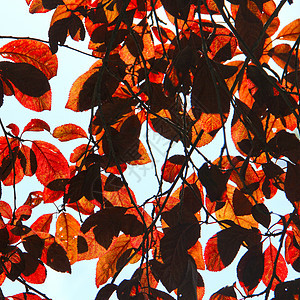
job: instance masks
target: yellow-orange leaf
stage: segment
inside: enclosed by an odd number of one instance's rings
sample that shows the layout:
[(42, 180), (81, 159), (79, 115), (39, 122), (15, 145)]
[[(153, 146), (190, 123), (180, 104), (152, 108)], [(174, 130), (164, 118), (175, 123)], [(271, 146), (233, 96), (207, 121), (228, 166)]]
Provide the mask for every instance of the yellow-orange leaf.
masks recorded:
[(87, 134), (86, 133), (80, 126), (73, 124), (64, 124), (66, 125), (62, 125), (54, 129), (53, 136), (63, 142), (63, 141), (67, 141), (79, 138), (87, 138)]
[(71, 264), (75, 263), (77, 260), (77, 239), (80, 228), (80, 225), (78, 221), (71, 215), (67, 213), (62, 212), (58, 217), (56, 224), (56, 232), (55, 237), (59, 239), (64, 247), (66, 251)]
[(292, 41), (296, 41), (298, 39), (300, 32), (300, 19), (297, 19), (295, 20), (284, 27), (279, 33), (277, 37), (277, 39), (288, 40)]
[(21, 39), (10, 42), (0, 48), (0, 53), (3, 58), (9, 59), (17, 63), (26, 63), (30, 64), (34, 66), (45, 74), (45, 76), (49, 79), (53, 77), (57, 74), (58, 63), (56, 55), (52, 54), (49, 47), (45, 44), (41, 42), (33, 40), (25, 39)]
[(131, 248), (130, 239), (131, 238), (125, 235), (118, 236), (120, 237), (115, 238), (113, 242), (105, 254), (100, 257), (97, 263), (96, 272), (96, 286), (98, 287), (103, 284), (107, 282), (107, 280), (115, 274), (116, 270), (117, 261), (121, 256), (127, 249)]
[(197, 268), (197, 269), (204, 270), (205, 270), (205, 264), (203, 255), (202, 246), (200, 242), (198, 240), (195, 245), (191, 248), (188, 251), (189, 255), (191, 255), (195, 261)]
[(227, 192), (226, 196), (227, 198), (224, 206), (220, 209), (216, 211), (216, 217), (219, 221), (230, 220), (239, 225), (242, 227), (249, 229), (252, 227), (258, 228), (258, 223), (256, 222), (251, 214), (243, 215), (237, 215), (235, 212), (233, 202), (233, 198), (235, 187), (228, 185), (227, 188)]
[[(81, 108), (80, 97), (84, 86), (88, 80), (95, 73), (99, 71), (96, 69), (90, 69), (90, 70), (81, 75), (73, 84), (70, 91), (68, 100), (66, 106), (66, 108), (77, 112), (85, 110)], [(90, 96), (89, 100), (90, 99), (92, 95), (83, 95), (86, 97)]]
[(290, 45), (286, 44), (279, 44), (281, 45), (277, 45), (268, 52), (268, 56), (269, 54), (278, 66), (279, 65), (282, 69), (287, 68), (287, 71), (290, 72), (294, 71), (298, 64), (299, 67), (299, 62), (297, 63), (297, 56), (291, 52), (292, 49)]
[(84, 234), (80, 231), (78, 237), (78, 244), (77, 249), (78, 247), (77, 261), (84, 260), (88, 260), (98, 258), (105, 254), (106, 253), (106, 249), (99, 244), (95, 239), (95, 236), (93, 232), (93, 229), (90, 230)]

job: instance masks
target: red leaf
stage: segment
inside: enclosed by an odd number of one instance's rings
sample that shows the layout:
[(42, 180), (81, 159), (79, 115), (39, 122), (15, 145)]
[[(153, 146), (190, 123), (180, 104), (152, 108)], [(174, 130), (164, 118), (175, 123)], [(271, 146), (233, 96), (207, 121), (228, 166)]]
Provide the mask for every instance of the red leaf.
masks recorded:
[(213, 271), (221, 271), (230, 264), (231, 264), (238, 252), (242, 243), (245, 239), (247, 235), (247, 230), (241, 227), (237, 226), (233, 226), (219, 232), (213, 236), (209, 239), (206, 245), (204, 254), (205, 262), (208, 270)]
[(3, 300), (42, 300), (44, 299), (39, 296), (29, 292), (25, 293), (23, 293), (17, 294), (13, 296), (5, 297), (5, 299)]
[(41, 216), (31, 225), (31, 229), (36, 232), (44, 232), (49, 233), (51, 222), (52, 222), (53, 214), (45, 214)]
[(239, 262), (237, 269), (237, 273), (240, 284), (248, 294), (252, 294), (259, 283), (260, 282), (264, 272), (264, 257), (262, 253), (262, 244), (257, 245), (252, 247), (248, 249), (248, 250), (243, 256)]
[(19, 127), (15, 124), (12, 123), (6, 126), (7, 128), (11, 129), (11, 131), (14, 136), (18, 136), (19, 134)]
[(44, 121), (40, 119), (32, 119), (25, 127), (24, 126), (23, 133), (27, 131), (41, 131), (45, 130), (49, 132), (50, 132), (50, 128), (48, 124)]
[(10, 219), (12, 218), (12, 210), (9, 204), (3, 201), (0, 201), (0, 215), (5, 218)]
[(54, 129), (53, 134), (53, 136), (61, 141), (67, 141), (79, 138), (87, 138), (87, 134), (86, 133), (80, 126), (73, 124), (64, 124), (66, 125), (62, 125)]
[(277, 255), (277, 250), (271, 243), (270, 246), (265, 250), (264, 255), (264, 271), (262, 279), (263, 283), (267, 286), (269, 284), (273, 274), (274, 269), (276, 266), (276, 270), (275, 277), (272, 282), (271, 289), (273, 291), (274, 291), (277, 284), (281, 282), (284, 282), (287, 276), (288, 272), (288, 271), (285, 260), (281, 254), (280, 253), (275, 267), (275, 259)]
[(41, 284), (45, 282), (46, 276), (46, 269), (43, 263), (38, 259), (34, 257), (27, 253), (23, 253), (23, 257), (25, 261), (25, 269), (22, 273), (22, 276), (27, 282), (35, 284)]
[(28, 205), (23, 205), (21, 206), (16, 210), (15, 215), (16, 219), (19, 220), (23, 221), (24, 220), (28, 220), (30, 217), (32, 212), (32, 208)]
[(49, 79), (56, 76), (58, 64), (57, 57), (51, 53), (49, 47), (45, 44), (41, 42), (33, 40), (19, 39), (8, 43), (0, 48), (0, 53), (3, 58), (9, 59), (17, 63), (28, 63), (32, 65), (44, 73), (47, 78)]
[(45, 186), (46, 186), (51, 182), (57, 179), (64, 179), (69, 178), (70, 174), (69, 167), (67, 161), (58, 149), (53, 145), (49, 143), (41, 141), (33, 141), (32, 148), (36, 156), (37, 160), (37, 168), (36, 175), (38, 180)]

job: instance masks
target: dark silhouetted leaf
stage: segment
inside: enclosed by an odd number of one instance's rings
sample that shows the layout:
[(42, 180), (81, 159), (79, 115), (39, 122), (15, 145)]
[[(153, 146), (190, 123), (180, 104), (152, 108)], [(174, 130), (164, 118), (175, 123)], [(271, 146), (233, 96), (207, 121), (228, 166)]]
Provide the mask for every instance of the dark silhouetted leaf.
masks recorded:
[(211, 201), (217, 201), (222, 199), (222, 195), (226, 190), (226, 185), (228, 180), (230, 176), (230, 172), (221, 172), (219, 168), (215, 165), (211, 165), (209, 169), (207, 163), (204, 163), (200, 169), (198, 171), (198, 176), (201, 182), (204, 186), (206, 190), (208, 196)]
[(50, 90), (50, 86), (47, 78), (44, 73), (32, 65), (27, 63), (0, 62), (0, 71), (1, 75), (7, 79), (21, 92), (29, 96), (35, 97), (39, 97), (43, 95)]
[(252, 205), (249, 199), (245, 196), (243, 192), (242, 193), (239, 189), (235, 189), (233, 195), (233, 209), (236, 216), (240, 216), (247, 215), (251, 214), (251, 211)]
[(261, 224), (266, 228), (268, 228), (270, 224), (271, 220), (271, 216), (269, 211), (267, 207), (262, 203), (258, 203), (252, 207), (251, 212), (254, 218), (257, 222)]
[(263, 275), (264, 269), (264, 257), (262, 251), (262, 246), (263, 245), (259, 244), (250, 248), (243, 256), (239, 262), (237, 268), (237, 273), (239, 281), (242, 287), (248, 292), (249, 292), (251, 295), (261, 280)]
[(300, 164), (296, 165), (289, 163), (288, 162), (288, 167), (286, 176), (285, 185), (285, 190), (286, 196), (292, 203), (295, 202), (300, 201), (300, 187), (298, 179), (299, 179), (300, 173)]
[(106, 285), (100, 289), (96, 296), (95, 300), (109, 300), (109, 299), (114, 292), (116, 291), (118, 286), (114, 284), (108, 284)]
[(71, 268), (69, 260), (66, 252), (62, 246), (55, 242), (49, 246), (47, 253), (47, 265), (56, 271), (61, 272), (66, 272), (71, 273)]
[(209, 300), (233, 300), (237, 299), (237, 296), (233, 286), (227, 286), (223, 288), (222, 288), (211, 296)]

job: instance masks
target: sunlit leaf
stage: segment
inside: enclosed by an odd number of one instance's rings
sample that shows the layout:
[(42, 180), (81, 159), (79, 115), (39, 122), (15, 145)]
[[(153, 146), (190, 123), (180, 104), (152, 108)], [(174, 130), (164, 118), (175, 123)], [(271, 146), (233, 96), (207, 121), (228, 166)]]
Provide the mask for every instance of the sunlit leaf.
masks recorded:
[(7, 202), (3, 201), (0, 201), (0, 212), (1, 216), (5, 218), (10, 219), (12, 218), (12, 210), (10, 206)]
[(130, 238), (125, 235), (122, 235), (116, 238), (115, 238), (113, 242), (104, 255), (100, 256), (98, 262), (97, 261), (96, 274), (96, 286), (98, 287), (103, 284), (107, 282), (107, 280), (115, 274), (116, 270), (116, 266), (117, 262), (120, 257), (127, 249), (131, 247), (130, 242)]
[(300, 19), (296, 19), (287, 25), (281, 30), (277, 36), (277, 39), (281, 39), (285, 40), (296, 41), (299, 36), (300, 32)]
[(62, 179), (69, 178), (70, 171), (68, 164), (66, 160), (59, 150), (53, 145), (49, 143), (41, 141), (34, 141), (32, 148), (36, 156), (37, 160), (37, 168), (36, 175), (39, 181), (45, 186), (46, 186), (52, 181), (56, 179)]
[(56, 223), (56, 232), (55, 236), (60, 240), (66, 251), (71, 264), (75, 263), (77, 260), (77, 237), (80, 229), (80, 225), (78, 221), (71, 215), (63, 212), (58, 217)]
[(164, 180), (168, 182), (173, 182), (180, 170), (185, 161), (185, 156), (181, 155), (175, 155), (171, 157), (170, 157), (162, 167), (163, 177)]
[(64, 124), (66, 125), (62, 125), (54, 129), (53, 134), (53, 136), (61, 141), (67, 141), (79, 138), (87, 138), (87, 134), (86, 133), (80, 126), (73, 124)]
[(53, 214), (43, 214), (45, 215), (41, 215), (31, 226), (31, 229), (36, 232), (44, 232), (49, 233), (51, 222), (52, 222)]
[[(271, 290), (274, 290), (277, 284), (281, 282), (284, 282), (287, 276), (288, 272), (288, 271), (285, 260), (281, 254), (279, 254), (278, 258), (276, 261), (277, 252), (278, 252), (274, 245), (270, 244), (268, 248), (264, 251), (264, 271), (263, 275), (262, 280), (267, 287), (269, 283), (270, 283), (271, 278), (272, 280)], [(275, 277), (273, 277), (273, 273), (276, 265), (276, 268)]]
[(5, 58), (13, 61), (16, 63), (27, 63), (32, 65), (44, 73), (47, 78), (49, 79), (53, 77), (57, 74), (58, 61), (56, 56), (52, 54), (48, 46), (41, 42), (33, 40), (28, 40), (25, 39), (21, 40), (16, 40), (8, 43), (0, 48), (0, 55)]
[(49, 132), (50, 132), (50, 126), (44, 121), (40, 119), (31, 119), (31, 121), (24, 127), (23, 132), (23, 133), (27, 131), (41, 131), (45, 130)]

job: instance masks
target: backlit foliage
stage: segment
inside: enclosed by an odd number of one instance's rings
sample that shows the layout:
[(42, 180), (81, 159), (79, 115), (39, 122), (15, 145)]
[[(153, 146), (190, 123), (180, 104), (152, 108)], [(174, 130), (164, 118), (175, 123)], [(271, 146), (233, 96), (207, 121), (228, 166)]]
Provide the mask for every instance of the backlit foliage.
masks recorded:
[[(15, 189), (16, 185), (28, 176), (35, 176), (44, 188), (40, 191), (33, 190), (23, 205), (16, 199), (0, 202), (0, 284), (8, 280), (24, 283), (25, 293), (0, 299), (51, 299), (29, 284), (43, 284), (47, 277), (46, 266), (58, 271), (71, 273), (72, 265), (81, 260), (97, 259), (95, 281), (99, 290), (95, 300), (114, 298), (123, 299), (195, 299), (228, 300), (252, 298), (259, 295), (269, 300), (271, 291), (275, 291), (275, 299), (299, 299), (299, 279), (287, 282), (288, 267), (300, 273), (300, 185), (299, 96), (300, 78), (299, 67), (300, 19), (293, 20), (280, 31), (278, 14), (283, 5), (293, 5), (292, 1), (254, 0), (102, 0), (26, 0), (30, 13), (52, 13), (48, 44), (32, 39), (14, 39), (0, 48), (0, 106), (12, 95), (26, 108), (38, 112), (51, 109), (51, 91), (49, 80), (57, 74), (59, 49), (70, 38), (76, 41), (89, 40), (87, 52), (96, 60), (71, 86), (65, 108), (76, 112), (91, 111), (90, 127), (82, 129), (81, 124), (62, 124), (53, 130), (43, 119), (33, 119), (21, 130), (17, 124), (1, 124), (0, 151), (0, 197), (2, 185)], [(152, 165), (154, 175), (148, 174), (150, 184), (154, 181), (152, 198), (136, 199), (133, 189), (127, 184), (128, 170), (147, 164)], [(201, 276), (204, 269), (215, 272), (227, 267), (237, 258), (236, 284), (218, 288), (213, 295), (205, 295), (205, 276)], [(68, 160), (57, 146), (39, 139), (39, 131), (45, 131), (61, 142), (81, 139)], [(286, 216), (268, 208), (278, 190), (294, 207)], [(156, 154), (152, 149), (149, 132), (154, 132), (168, 142), (162, 164), (158, 164)], [(201, 147), (213, 141), (218, 134), (219, 157), (206, 157)], [(56, 210), (32, 219), (32, 210), (46, 203), (55, 203)], [(117, 285), (116, 279), (128, 264), (137, 263), (136, 272)], [(211, 224), (219, 224), (219, 230), (209, 238), (206, 244), (200, 244), (200, 232), (209, 230)], [(228, 146), (228, 139), (233, 140), (238, 156)], [(35, 132), (36, 139), (29, 140), (27, 132)], [(231, 135), (226, 129), (231, 126)]]

